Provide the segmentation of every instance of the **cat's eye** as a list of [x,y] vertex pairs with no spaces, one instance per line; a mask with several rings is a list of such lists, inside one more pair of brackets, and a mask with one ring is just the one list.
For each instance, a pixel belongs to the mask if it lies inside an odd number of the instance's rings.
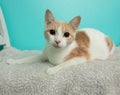
[[69,32],[65,32],[64,35],[64,37],[69,37],[70,33]]
[[55,35],[55,30],[52,29],[49,31],[51,35]]

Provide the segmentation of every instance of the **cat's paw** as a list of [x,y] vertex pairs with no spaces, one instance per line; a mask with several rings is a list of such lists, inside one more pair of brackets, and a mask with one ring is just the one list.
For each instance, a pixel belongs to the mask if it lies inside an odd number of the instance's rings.
[[56,73],[57,71],[57,70],[53,68],[49,68],[48,70],[47,68],[47,74],[52,75]]
[[14,59],[7,59],[6,63],[9,64],[19,64],[19,62],[18,62]]

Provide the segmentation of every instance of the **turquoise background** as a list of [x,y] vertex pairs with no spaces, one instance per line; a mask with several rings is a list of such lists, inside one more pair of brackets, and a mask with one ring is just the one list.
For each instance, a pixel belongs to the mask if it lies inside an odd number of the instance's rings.
[[88,27],[95,28],[99,29],[111,37],[114,41],[116,45],[119,45],[120,43],[120,0],[0,0],[0,4],[3,10],[9,33],[11,44],[15,47],[22,50],[27,49],[43,49],[44,47],[45,42],[44,35],[44,16],[46,9],[50,9],[54,14],[56,18],[57,19],[67,21],[71,20],[74,17],[78,15],[82,16],[82,20],[79,28]]

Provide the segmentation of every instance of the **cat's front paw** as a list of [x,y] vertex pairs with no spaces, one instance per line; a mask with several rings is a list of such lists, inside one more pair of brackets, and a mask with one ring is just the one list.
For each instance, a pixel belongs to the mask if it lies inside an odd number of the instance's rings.
[[17,60],[13,59],[7,59],[6,63],[7,61],[7,64],[20,64]]

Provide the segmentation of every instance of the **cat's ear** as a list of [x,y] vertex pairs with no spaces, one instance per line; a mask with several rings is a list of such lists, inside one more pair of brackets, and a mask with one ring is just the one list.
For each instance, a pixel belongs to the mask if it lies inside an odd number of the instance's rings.
[[76,16],[76,17],[72,19],[69,23],[71,27],[75,30],[77,30],[81,20],[81,17],[80,16]]
[[45,22],[47,25],[52,23],[55,19],[52,13],[49,9],[47,9],[45,15]]

